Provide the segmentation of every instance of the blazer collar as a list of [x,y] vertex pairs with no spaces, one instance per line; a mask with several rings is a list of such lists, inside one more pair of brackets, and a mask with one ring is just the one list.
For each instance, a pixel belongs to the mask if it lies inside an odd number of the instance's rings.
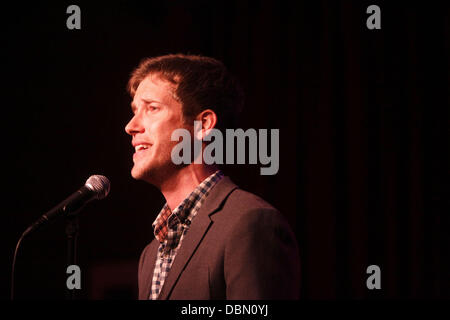
[[234,190],[238,188],[231,180],[230,178],[225,176],[212,188],[193,221],[188,232],[183,240],[182,244],[178,251],[169,273],[166,279],[158,299],[163,300],[168,299],[172,291],[182,272],[185,268],[212,223],[210,216],[220,210],[225,200]]

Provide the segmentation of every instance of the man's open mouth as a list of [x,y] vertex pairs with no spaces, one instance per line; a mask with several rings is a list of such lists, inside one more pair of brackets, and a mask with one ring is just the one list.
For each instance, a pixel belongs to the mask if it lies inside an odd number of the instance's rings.
[[135,146],[135,150],[136,152],[148,149],[151,146],[143,144],[138,144],[140,145]]

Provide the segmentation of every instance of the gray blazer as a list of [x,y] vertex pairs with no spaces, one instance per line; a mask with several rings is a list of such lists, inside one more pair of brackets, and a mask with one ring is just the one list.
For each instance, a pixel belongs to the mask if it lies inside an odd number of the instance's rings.
[[[160,293],[159,299],[191,300],[228,299],[295,299],[299,298],[300,266],[298,249],[295,237],[281,213],[260,198],[237,187],[228,177],[224,177],[213,188],[193,220],[189,230],[185,236]],[[159,244],[155,238],[143,251],[140,258],[138,273],[139,299],[148,299],[150,292],[157,251]]]

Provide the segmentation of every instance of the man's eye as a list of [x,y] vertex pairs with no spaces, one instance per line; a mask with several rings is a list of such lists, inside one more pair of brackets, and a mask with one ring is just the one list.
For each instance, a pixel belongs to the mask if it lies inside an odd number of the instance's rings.
[[157,107],[155,106],[148,106],[148,110],[153,112],[154,111],[155,111],[160,108]]

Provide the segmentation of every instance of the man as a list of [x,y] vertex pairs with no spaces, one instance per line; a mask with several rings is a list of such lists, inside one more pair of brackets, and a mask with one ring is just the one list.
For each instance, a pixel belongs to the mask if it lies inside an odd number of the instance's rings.
[[[133,178],[143,180],[157,186],[167,201],[153,224],[155,238],[144,250],[140,258],[138,274],[139,299],[296,299],[299,294],[299,257],[295,237],[281,214],[273,207],[258,197],[242,190],[213,165],[194,163],[175,165],[171,157],[172,149],[179,143],[170,139],[174,130],[182,128],[192,133],[193,139],[202,139],[214,128],[224,129],[231,126],[243,102],[241,90],[221,62],[211,58],[177,54],[145,59],[132,74],[127,87],[132,98],[132,110],[134,115],[124,130],[132,137],[132,144],[135,148],[133,159],[134,165],[131,172]],[[194,131],[194,121],[200,121],[202,127]]]

